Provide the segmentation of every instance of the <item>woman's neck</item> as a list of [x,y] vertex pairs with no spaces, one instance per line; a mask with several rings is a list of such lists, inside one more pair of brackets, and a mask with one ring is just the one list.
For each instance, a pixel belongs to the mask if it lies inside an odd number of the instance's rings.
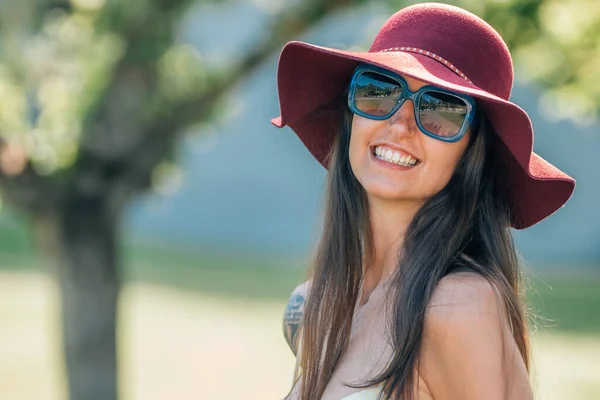
[[373,260],[365,266],[363,273],[366,282],[370,282],[375,287],[380,280],[384,280],[392,275],[397,267],[399,255],[403,246],[405,233],[407,228],[420,206],[415,202],[383,201],[380,199],[369,199],[370,211],[370,220],[373,238]]

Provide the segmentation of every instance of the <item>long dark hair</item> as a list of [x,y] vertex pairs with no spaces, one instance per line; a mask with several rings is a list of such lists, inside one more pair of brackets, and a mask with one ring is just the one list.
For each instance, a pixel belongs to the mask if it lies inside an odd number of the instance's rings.
[[[393,313],[392,333],[394,354],[387,368],[374,378],[361,384],[347,384],[356,388],[364,388],[383,383],[386,400],[395,392],[396,399],[412,399],[415,387],[413,372],[418,359],[427,305],[439,281],[455,269],[465,265],[480,274],[490,282],[504,307],[517,345],[528,372],[530,368],[529,344],[523,293],[523,277],[510,229],[511,214],[507,203],[510,187],[504,179],[500,148],[503,144],[481,111],[469,143],[448,184],[438,193],[426,201],[417,212],[406,230],[402,251],[398,255],[398,266],[390,281],[391,309]],[[300,368],[299,383],[301,400],[317,399],[321,397],[348,344],[354,308],[359,295],[363,264],[368,265],[373,256],[373,244],[366,193],[352,172],[348,154],[352,117],[350,110],[344,105],[339,130],[329,157],[323,230],[309,270],[309,277],[312,281],[305,308],[299,356]]]

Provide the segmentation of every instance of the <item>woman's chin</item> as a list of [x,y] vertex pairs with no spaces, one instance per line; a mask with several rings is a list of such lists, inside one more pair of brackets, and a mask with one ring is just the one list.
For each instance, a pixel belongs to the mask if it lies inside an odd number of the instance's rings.
[[375,198],[387,201],[394,201],[403,202],[407,201],[416,200],[415,196],[411,192],[405,188],[395,186],[373,185],[369,186],[371,187],[365,187],[367,193],[370,198]]

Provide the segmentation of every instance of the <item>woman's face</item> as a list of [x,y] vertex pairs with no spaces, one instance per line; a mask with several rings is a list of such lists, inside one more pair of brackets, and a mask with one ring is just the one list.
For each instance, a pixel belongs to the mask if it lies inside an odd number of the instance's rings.
[[[379,121],[353,115],[349,152],[350,165],[355,175],[369,196],[394,201],[408,201],[422,203],[440,191],[449,181],[457,164],[468,144],[472,128],[458,141],[453,143],[445,142],[429,137],[420,131],[415,120],[413,104],[411,100],[407,100],[389,119]],[[399,162],[406,161],[406,155],[418,160],[414,166],[400,166],[395,163],[378,159],[374,154],[375,150],[383,153],[391,151],[392,160],[400,158]],[[403,75],[409,85],[409,90],[416,91],[427,83]]]

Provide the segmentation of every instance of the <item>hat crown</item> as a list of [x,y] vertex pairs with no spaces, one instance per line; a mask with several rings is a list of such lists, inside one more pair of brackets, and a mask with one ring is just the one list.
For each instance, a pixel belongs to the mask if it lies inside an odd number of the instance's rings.
[[398,47],[413,47],[436,54],[449,62],[466,74],[474,85],[508,101],[513,83],[513,63],[507,46],[498,32],[484,20],[465,10],[454,6],[437,3],[422,3],[404,8],[392,15],[383,25],[370,47],[369,52],[375,52]]

